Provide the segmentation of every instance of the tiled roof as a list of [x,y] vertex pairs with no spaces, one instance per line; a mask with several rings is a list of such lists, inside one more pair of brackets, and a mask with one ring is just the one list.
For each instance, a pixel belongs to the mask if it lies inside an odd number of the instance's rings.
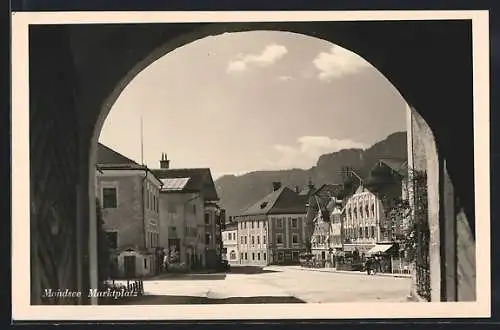
[[285,214],[306,213],[306,198],[287,187],[282,187],[272,192],[248,208],[243,213],[243,215],[273,214]]
[[168,169],[153,169],[152,171],[158,178],[163,179],[178,179],[189,178],[189,179],[183,188],[183,190],[195,191],[201,192],[206,200],[219,200],[219,199],[211,173],[210,168],[188,168],[180,169],[170,168]]
[[97,155],[97,164],[114,164],[118,165],[118,164],[122,165],[126,164],[135,165],[140,165],[128,157],[127,157],[102,144],[98,142]]

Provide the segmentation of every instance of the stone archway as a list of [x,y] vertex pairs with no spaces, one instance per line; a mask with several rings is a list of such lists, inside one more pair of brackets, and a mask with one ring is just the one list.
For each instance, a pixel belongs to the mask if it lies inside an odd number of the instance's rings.
[[[33,94],[40,100],[57,99],[64,87],[64,95],[68,97],[69,116],[74,120],[77,133],[71,140],[77,145],[78,164],[69,166],[78,172],[72,186],[78,186],[75,220],[70,227],[74,229],[78,248],[76,254],[78,268],[70,272],[82,275],[78,285],[83,288],[95,285],[97,279],[95,243],[95,205],[92,197],[94,181],[95,148],[102,124],[119,93],[134,76],[148,65],[171,50],[205,36],[229,32],[256,30],[270,30],[294,32],[326,40],[350,50],[362,56],[384,74],[428,124],[435,138],[440,172],[438,177],[450,176],[450,187],[458,198],[468,225],[474,234],[474,173],[472,129],[472,88],[471,21],[395,21],[391,22],[331,22],[191,24],[99,25],[76,25],[40,26],[33,29],[31,34],[36,42],[30,45],[33,64],[44,67],[32,81]],[[60,81],[49,74],[54,67],[68,78]],[[62,123],[57,126],[63,136],[69,137],[73,133]],[[454,110],[453,126],[443,112],[448,109]],[[52,110],[48,100],[41,110],[49,117]],[[452,222],[456,221],[456,212],[442,216]],[[58,155],[59,164],[63,164],[71,155]],[[73,59],[65,68],[59,68],[61,60]],[[35,183],[43,181],[43,176],[36,174]],[[32,161],[44,164],[43,156]],[[54,168],[55,164],[46,164],[41,167]],[[34,199],[43,201],[45,197],[38,195]],[[33,122],[32,127],[37,128],[41,123]],[[458,143],[461,147],[460,152],[454,149]]]

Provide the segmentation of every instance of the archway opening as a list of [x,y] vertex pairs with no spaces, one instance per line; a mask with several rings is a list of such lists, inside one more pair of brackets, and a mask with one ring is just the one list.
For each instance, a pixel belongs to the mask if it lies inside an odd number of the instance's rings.
[[[438,196],[439,184],[437,178],[439,170],[438,153],[432,131],[415,110],[409,107],[399,93],[381,73],[367,62],[355,54],[341,47],[313,37],[287,32],[278,32],[284,41],[289,39],[287,46],[261,37],[265,42],[256,42],[252,51],[251,38],[242,43],[248,50],[234,52],[233,44],[226,41],[219,44],[218,48],[207,48],[199,53],[205,60],[189,65],[186,58],[182,58],[184,65],[171,66],[170,70],[184,70],[187,64],[192,70],[202,70],[205,65],[212,68],[225,69],[218,73],[212,72],[200,73],[199,78],[212,77],[206,83],[190,89],[193,94],[205,98],[188,106],[182,105],[188,109],[213,107],[212,111],[225,109],[219,104],[210,104],[215,94],[219,100],[225,95],[220,92],[232,87],[243,89],[247,96],[253,90],[253,100],[268,100],[260,105],[252,105],[243,112],[238,113],[234,108],[243,108],[248,105],[248,99],[240,105],[235,99],[230,107],[226,104],[227,110],[234,111],[241,117],[245,113],[252,113],[252,107],[265,109],[258,115],[247,117],[236,126],[234,121],[226,126],[232,128],[232,132],[226,131],[224,139],[233,142],[223,148],[227,151],[253,147],[250,141],[238,138],[240,134],[249,137],[255,137],[253,128],[246,134],[241,134],[243,130],[248,129],[248,123],[252,123],[254,127],[263,128],[262,120],[272,123],[268,128],[270,137],[276,138],[252,143],[254,148],[261,149],[266,145],[274,146],[273,151],[281,153],[279,159],[268,160],[266,169],[264,163],[255,163],[254,168],[231,168],[217,173],[238,174],[260,170],[297,169],[308,172],[285,184],[293,186],[309,184],[314,177],[315,189],[324,184],[344,184],[359,176],[361,182],[351,194],[355,195],[360,185],[377,195],[380,190],[367,183],[371,179],[372,170],[378,161],[395,158],[402,161],[408,167],[415,167],[414,158],[418,159],[418,169],[427,173],[426,191],[427,199],[432,204],[424,217],[424,222],[435,221],[431,225],[435,230],[428,234],[431,244],[425,250],[429,253],[424,257],[435,256],[433,261],[426,261],[427,271],[432,267],[435,274],[434,287],[439,287],[441,266],[439,251],[430,252],[431,247],[439,246],[440,235],[439,230],[439,200]],[[222,36],[201,38],[199,33],[194,36],[184,36],[155,50],[131,69],[109,97],[102,110],[94,131],[90,157],[90,194],[92,201],[96,193],[96,185],[95,164],[100,165],[97,158],[98,138],[110,111],[114,121],[119,115],[114,117],[112,107],[120,104],[121,99],[126,97],[127,93],[148,71],[153,72],[154,66],[160,66],[163,60],[180,54],[192,47],[202,47],[204,43],[209,44],[218,40],[235,38],[244,34],[248,36],[259,34],[265,35],[272,32],[255,31],[221,35]],[[168,150],[163,150],[164,138],[157,134],[164,133],[164,121],[150,118],[145,120],[149,126],[144,130],[145,134],[132,134],[133,128],[127,125],[127,133],[123,135],[124,124],[118,124],[122,133],[113,137],[108,134],[109,144],[118,151],[136,158],[134,162],[147,168],[156,168],[157,156],[166,151],[171,157],[173,146],[169,145]],[[319,170],[321,160],[320,156],[345,149],[358,149],[357,158],[371,147],[375,148],[374,144],[383,140],[396,131],[407,131],[409,125],[410,131],[404,134],[405,153],[395,148],[391,158],[391,152],[384,153],[371,157],[372,164],[363,164],[347,158],[344,163],[336,165],[338,169],[330,169],[323,173]],[[335,118],[327,117],[327,109],[332,112],[329,107],[335,108],[335,98],[329,99],[334,94],[337,99],[355,90],[371,79],[373,86],[384,86],[376,91],[365,88],[358,98],[351,97],[350,102],[344,100],[342,107],[350,110],[341,109],[335,113]],[[349,223],[350,228],[342,228],[340,233],[341,245],[345,244],[346,235],[350,239],[371,239],[371,234],[365,235],[365,223],[358,222],[357,224]],[[212,126],[210,119],[226,118],[232,114],[228,112],[216,115],[212,112],[206,118],[206,114],[193,112],[176,123],[183,127],[191,125],[198,121],[198,116],[205,116],[203,122]],[[291,118],[283,112],[277,111],[274,119],[271,109],[264,108],[271,95],[277,97],[273,109],[291,109],[299,105],[308,110],[301,111],[297,108],[291,112],[304,115],[293,124]],[[294,65],[296,70],[294,76],[288,71],[273,71],[274,81],[270,82],[269,70],[275,63],[285,59],[290,61],[288,69]],[[261,193],[254,196],[261,196],[246,201],[247,205],[240,203],[228,216],[239,216],[253,203],[266,196]],[[266,252],[262,252],[262,258],[268,261],[280,261],[286,257],[277,250],[266,247]],[[163,77],[158,78],[159,83],[149,88],[143,86],[141,97],[136,95],[136,99],[149,99],[152,94],[147,94],[153,89],[164,84],[163,79],[171,75],[167,70]],[[189,87],[185,84],[181,87],[173,81],[166,85],[179,89],[180,99],[194,101],[197,97],[183,95]],[[225,42],[227,54],[232,51],[233,58],[225,58],[225,63],[217,62],[219,58],[216,54]],[[303,71],[297,70],[301,64],[295,62],[299,59],[290,59],[290,54],[299,54],[304,57],[309,57],[309,65],[303,65]],[[379,105],[375,117],[371,111],[378,106],[372,103],[378,98],[378,102],[392,98],[394,103],[390,106]],[[192,159],[186,158],[182,167],[207,167]],[[392,236],[387,225],[385,236],[381,236],[379,227],[375,240],[393,240]],[[90,202],[90,221],[97,227],[95,203]],[[293,132],[295,141],[280,136],[280,128]],[[304,97],[307,102],[300,103],[294,96],[303,94],[308,88],[312,96]],[[203,144],[205,135],[199,134],[196,144],[204,146],[205,150],[213,151],[213,147],[208,147]],[[260,159],[268,156],[254,152],[253,157],[246,159],[245,164],[251,163],[251,159]],[[430,274],[421,277],[431,291]],[[318,43],[317,47],[303,47],[297,40],[307,43]],[[314,234],[313,228],[309,228],[307,241],[311,241]],[[129,109],[131,113],[139,106],[144,107],[145,103],[137,103]],[[91,245],[91,254],[97,262],[97,251]],[[173,154],[179,158],[184,156],[181,148]],[[325,98],[322,104],[311,107],[321,97]],[[142,118],[136,116],[135,120],[128,118],[129,122],[139,123]],[[101,199],[101,206],[104,193],[100,187],[97,194]],[[394,207],[386,203],[382,206],[388,211]],[[394,171],[394,162],[385,162],[385,166],[390,166]],[[94,266],[93,275],[94,281],[97,280],[97,270]],[[207,154],[200,151],[192,154],[202,154],[208,158],[212,152]],[[268,71],[268,76],[258,76],[259,72]],[[341,195],[347,204],[350,195]],[[415,144],[419,145],[418,154],[415,158]],[[176,141],[176,136],[169,136],[168,141]],[[253,253],[254,259],[257,252],[246,252],[248,257]],[[391,112],[393,107],[398,107],[399,112]],[[268,84],[272,84],[276,91],[271,91]],[[217,145],[219,140],[208,144],[210,146]],[[136,139],[129,139],[126,144],[121,144],[134,135]],[[310,55],[303,49],[314,50]],[[354,132],[361,137],[352,139]],[[199,39],[191,44],[185,41]],[[176,97],[172,97],[165,105],[169,104]],[[332,83],[337,82],[337,88],[332,87]],[[229,159],[230,155],[217,157]],[[211,132],[199,128],[199,132]],[[344,79],[342,84],[338,84],[339,79]],[[189,135],[184,135],[184,140],[189,139]],[[223,199],[222,204],[231,204]],[[321,251],[321,260],[326,251]],[[211,34],[210,30],[200,33]],[[226,74],[226,81],[220,77]],[[180,74],[174,77],[179,81]],[[138,124],[135,130],[141,131]],[[269,167],[278,164],[278,168]],[[408,169],[405,176],[410,176]],[[314,109],[322,110],[314,113]],[[333,128],[337,122],[341,124]],[[330,246],[327,253],[331,254]],[[246,78],[246,84],[241,83]],[[380,93],[386,93],[382,98]],[[236,176],[225,177],[231,179]],[[159,214],[158,221],[162,221]],[[124,147],[127,143],[130,148]],[[253,76],[253,81],[248,79]],[[175,164],[176,157],[172,160]],[[267,187],[260,190],[266,191]],[[342,87],[348,87],[342,91]],[[109,132],[114,130],[110,127]],[[190,72],[192,78],[194,73]],[[411,148],[409,153],[407,147]],[[273,244],[268,240],[268,244]],[[314,160],[318,161],[315,165]]]

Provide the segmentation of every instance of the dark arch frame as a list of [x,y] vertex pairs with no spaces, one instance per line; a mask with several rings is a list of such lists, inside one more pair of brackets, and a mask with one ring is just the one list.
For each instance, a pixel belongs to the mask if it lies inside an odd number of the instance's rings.
[[[68,90],[65,95],[71,97],[70,105],[78,122],[79,168],[78,184],[84,194],[92,187],[94,158],[91,147],[97,143],[96,132],[100,132],[99,121],[104,121],[103,109],[110,108],[117,96],[116,86],[124,86],[132,69],[140,72],[141,61],[151,56],[161,56],[162,45],[177,40],[177,47],[205,36],[226,32],[262,30],[288,31],[316,37],[337,44],[362,56],[380,71],[400,92],[410,105],[419,112],[431,128],[435,137],[438,154],[446,161],[446,166],[460,204],[464,211],[473,233],[475,228],[474,195],[473,105],[472,88],[472,31],[471,20],[448,21],[320,22],[269,23],[151,24],[67,25],[38,27],[30,31],[30,35],[36,41],[30,48],[32,64],[45,67],[38,74],[42,76],[47,75],[52,68],[58,68],[64,78],[61,82],[50,79],[52,86],[42,86],[47,80],[39,79],[33,94],[38,99],[57,98],[62,86]],[[82,225],[81,219],[92,218],[92,211],[83,211],[77,226],[82,250],[91,249],[85,242],[89,242],[84,232],[93,231],[92,222]],[[96,257],[80,251],[78,260],[89,260],[81,270],[85,274]],[[80,196],[82,204],[89,205],[89,210],[95,207],[94,201],[88,201],[88,196]],[[65,68],[60,68],[60,60],[72,58]],[[453,125],[450,125],[450,116],[446,109],[453,109]],[[460,153],[455,150],[456,144],[461,146]]]

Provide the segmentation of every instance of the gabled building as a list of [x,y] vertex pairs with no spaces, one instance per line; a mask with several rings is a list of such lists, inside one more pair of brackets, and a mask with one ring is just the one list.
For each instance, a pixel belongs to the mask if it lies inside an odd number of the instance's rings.
[[240,216],[234,217],[238,225],[238,235],[240,259],[240,264],[262,265],[299,263],[299,253],[305,251],[305,238],[304,234],[305,228],[306,205],[307,199],[295,191],[283,186],[278,182],[274,182],[272,192],[245,210]]
[[331,235],[331,227],[332,223],[330,218],[331,212],[333,209],[330,203],[332,200],[336,200],[342,196],[343,190],[342,184],[323,184],[322,186],[310,192],[307,205],[307,221],[306,228],[312,227],[310,238],[311,244],[311,252],[319,260],[326,260],[329,254]]
[[159,270],[156,253],[159,242],[159,192],[163,182],[147,167],[139,164],[104,145],[99,143],[97,153],[96,188],[96,196],[100,200],[104,224],[103,227],[108,237],[110,247],[113,253],[114,265],[114,276],[132,278],[156,274]]
[[161,218],[160,245],[166,249],[172,263],[189,269],[198,268],[215,268],[220,260],[222,243],[221,231],[223,226],[224,211],[217,204],[219,199],[211,173],[210,168],[170,168],[170,161],[163,153],[159,168],[152,171],[164,183],[160,193],[160,200]]

